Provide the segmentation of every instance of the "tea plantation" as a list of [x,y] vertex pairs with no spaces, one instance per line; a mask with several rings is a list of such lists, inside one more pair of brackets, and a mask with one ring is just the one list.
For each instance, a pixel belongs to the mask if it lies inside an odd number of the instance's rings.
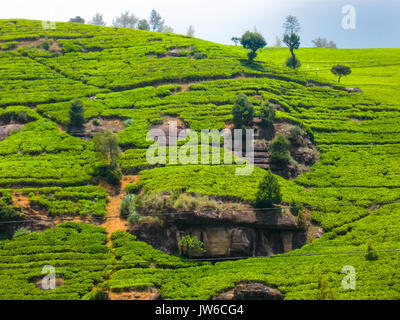
[[[93,223],[65,222],[46,230],[0,240],[0,299],[91,299],[97,290],[120,292],[151,286],[158,288],[163,299],[209,299],[245,281],[259,281],[278,288],[286,299],[318,299],[318,276],[322,274],[333,289],[337,299],[400,299],[400,167],[400,49],[322,49],[300,48],[297,54],[303,65],[297,72],[283,66],[290,53],[284,48],[264,48],[253,65],[247,62],[247,51],[239,46],[226,46],[186,36],[121,28],[100,27],[74,23],[57,23],[56,29],[44,30],[40,21],[22,20],[0,20],[0,125],[20,124],[24,125],[0,141],[0,199],[10,207],[21,197],[49,219],[81,217],[91,219]],[[148,131],[168,118],[179,118],[192,130],[212,129],[223,130],[232,120],[232,106],[239,93],[247,94],[258,116],[262,104],[269,100],[276,108],[276,122],[297,125],[306,131],[321,153],[320,159],[307,171],[291,181],[278,177],[283,197],[283,205],[310,208],[313,223],[325,229],[323,236],[288,254],[215,263],[189,261],[183,257],[167,255],[125,232],[119,231],[111,235],[94,221],[107,219],[107,207],[110,196],[104,187],[94,184],[91,173],[98,162],[92,141],[69,135],[66,131],[72,99],[78,98],[82,101],[85,119],[133,120],[117,134],[123,155],[118,161],[124,175],[139,175],[139,187],[145,193],[178,189],[188,192],[249,203],[255,200],[257,188],[267,171],[256,167],[251,175],[235,176],[236,164],[149,165],[146,160],[146,148],[153,143],[146,139]],[[42,267],[52,264],[63,284],[53,290],[42,290],[36,283],[43,277]],[[356,269],[357,285],[355,290],[342,289],[342,268],[349,265]],[[340,83],[329,71],[333,64],[346,63],[354,72]],[[366,246],[369,241],[378,252],[376,260],[366,259]],[[45,39],[53,40],[50,50],[43,49],[39,44]],[[363,92],[347,92],[346,88],[360,87]],[[7,220],[0,211],[0,224]]]

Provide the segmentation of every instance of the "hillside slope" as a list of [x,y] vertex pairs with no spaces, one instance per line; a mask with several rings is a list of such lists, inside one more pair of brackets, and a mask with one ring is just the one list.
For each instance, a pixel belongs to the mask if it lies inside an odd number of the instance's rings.
[[[317,299],[318,275],[322,273],[340,299],[398,299],[400,295],[399,255],[400,225],[400,164],[400,91],[398,66],[392,66],[400,55],[400,49],[351,51],[347,50],[298,49],[303,66],[297,73],[282,66],[289,51],[282,49],[265,49],[251,66],[247,63],[245,49],[221,45],[184,36],[118,28],[111,28],[59,22],[55,30],[43,30],[39,21],[19,20],[0,20],[0,120],[4,126],[20,123],[23,127],[0,141],[0,194],[9,205],[17,197],[25,197],[49,219],[81,217],[96,225],[106,213],[106,189],[91,184],[90,171],[96,163],[92,142],[64,133],[72,98],[80,98],[84,106],[86,119],[119,120],[133,119],[133,123],[118,130],[119,143],[124,152],[120,162],[124,174],[140,174],[140,186],[145,193],[183,189],[189,192],[249,203],[255,200],[257,186],[267,171],[256,167],[251,176],[236,176],[233,171],[238,165],[186,165],[148,166],[145,157],[146,149],[151,143],[146,138],[148,130],[169,118],[178,119],[194,130],[225,128],[232,120],[231,108],[238,93],[245,93],[254,105],[257,115],[264,100],[277,106],[277,122],[299,125],[311,135],[322,154],[319,162],[292,181],[279,178],[285,206],[310,207],[313,222],[326,230],[322,237],[289,254],[209,264],[188,262],[162,253],[124,233],[114,234],[112,250],[106,246],[107,240],[99,227],[71,223],[48,230],[0,242],[0,277],[7,285],[0,288],[0,299],[15,298],[82,298],[95,284],[116,292],[149,286],[158,288],[163,299],[209,299],[245,281],[259,281],[278,288],[286,299]],[[44,264],[52,264],[60,268],[65,284],[48,295],[38,289],[29,293]],[[351,63],[355,68],[344,84],[361,87],[365,93],[349,93],[326,72],[333,63]],[[356,291],[341,288],[342,268],[347,265],[355,266],[357,278]],[[370,261],[365,258],[366,244],[369,240],[378,251],[378,260]],[[86,261],[84,286],[77,283],[78,264]],[[78,242],[90,233],[94,235],[89,248],[82,248]],[[42,48],[45,37],[54,40],[48,50]],[[307,64],[312,68],[320,67],[319,75],[306,69]],[[371,63],[380,65],[371,71]]]

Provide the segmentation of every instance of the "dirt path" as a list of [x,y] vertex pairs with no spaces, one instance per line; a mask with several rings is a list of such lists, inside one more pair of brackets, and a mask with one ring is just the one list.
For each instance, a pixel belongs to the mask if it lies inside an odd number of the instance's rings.
[[105,228],[109,238],[108,245],[111,245],[110,235],[114,232],[120,230],[127,230],[129,223],[125,219],[120,218],[120,206],[123,199],[125,195],[124,189],[127,184],[136,182],[140,179],[138,175],[133,175],[131,176],[123,176],[121,183],[121,189],[120,193],[114,196],[109,196],[108,199],[109,200],[106,209],[107,213],[104,218],[106,219],[102,225]]

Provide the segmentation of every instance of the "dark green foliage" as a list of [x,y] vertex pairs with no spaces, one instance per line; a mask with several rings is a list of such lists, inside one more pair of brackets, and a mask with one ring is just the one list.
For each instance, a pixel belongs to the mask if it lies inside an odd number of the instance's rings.
[[373,245],[371,241],[369,240],[366,245],[366,252],[367,250],[366,257],[365,255],[366,260],[370,261],[374,261],[378,259],[378,255],[377,252],[372,252],[375,251],[376,251],[376,249]]
[[94,178],[103,181],[105,181],[111,185],[118,186],[120,185],[120,181],[122,177],[122,174],[120,169],[114,161],[113,163],[109,164],[102,164],[95,167],[94,168],[91,173]]
[[261,34],[257,32],[253,32],[247,31],[247,32],[243,34],[240,40],[240,41],[244,48],[245,48],[251,51],[248,54],[249,61],[253,63],[253,61],[257,55],[257,50],[262,48],[266,46],[267,44],[265,40]]
[[70,22],[80,23],[84,24],[85,23],[85,19],[81,18],[83,17],[77,16],[74,18],[70,18],[69,21]]
[[150,29],[150,25],[146,19],[141,19],[143,20],[139,20],[137,28],[140,30],[145,30],[149,31]]
[[129,194],[137,194],[139,191],[139,185],[137,183],[133,183],[131,184],[127,184],[125,187],[125,191]]
[[301,67],[301,63],[299,59],[296,56],[295,59],[295,63],[293,63],[294,59],[293,61],[293,56],[292,56],[288,58],[285,64],[288,67],[293,69],[297,69]]
[[233,119],[233,124],[234,122],[236,128],[243,128],[251,126],[253,120],[254,112],[254,108],[251,102],[250,102],[245,94],[239,94],[236,98],[235,103],[232,109]]
[[84,115],[84,111],[82,103],[79,99],[75,99],[72,103],[70,108],[69,115],[68,132],[72,134],[78,134],[84,131],[84,127],[85,120]]
[[29,230],[23,227],[22,227],[20,228],[19,228],[15,231],[13,235],[13,239],[16,239],[18,237],[28,235],[31,233]]
[[287,138],[286,138],[282,135],[278,135],[270,145],[269,147],[271,155],[271,161],[274,163],[279,165],[283,167],[288,165],[288,164],[290,160],[290,143]]
[[18,224],[9,224],[5,223],[4,222],[11,221],[21,221],[21,223],[23,219],[23,215],[20,211],[15,210],[13,206],[5,201],[4,202],[4,198],[0,198],[0,222],[3,222],[0,226],[0,239],[5,238],[9,238],[13,235],[14,231],[18,226]]
[[282,200],[282,196],[280,191],[280,187],[277,179],[269,170],[258,187],[258,191],[256,197],[255,206],[258,208],[272,208],[276,204],[280,204]]
[[333,74],[338,76],[338,83],[340,83],[341,77],[349,75],[352,71],[350,67],[343,65],[337,64],[339,65],[334,65],[331,70],[332,74]]
[[262,105],[260,112],[260,120],[261,118],[260,126],[262,129],[264,137],[268,138],[274,136],[274,128],[275,114],[276,114],[275,110],[272,105],[268,102],[267,102]]
[[[289,36],[289,34],[285,34],[283,38],[283,42],[286,44],[290,51],[292,55],[292,59],[287,61],[286,64],[290,64],[293,69],[296,69],[300,62],[296,57],[294,53],[294,50],[299,48],[300,44],[300,37],[299,35],[295,33],[291,33]],[[297,63],[292,63],[295,61]]]

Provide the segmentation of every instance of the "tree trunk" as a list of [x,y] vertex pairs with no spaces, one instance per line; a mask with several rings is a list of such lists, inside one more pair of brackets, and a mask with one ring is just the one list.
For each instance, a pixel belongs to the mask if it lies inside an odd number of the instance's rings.
[[296,69],[296,58],[294,52],[294,51],[291,47],[290,51],[292,56],[293,65],[293,69]]

